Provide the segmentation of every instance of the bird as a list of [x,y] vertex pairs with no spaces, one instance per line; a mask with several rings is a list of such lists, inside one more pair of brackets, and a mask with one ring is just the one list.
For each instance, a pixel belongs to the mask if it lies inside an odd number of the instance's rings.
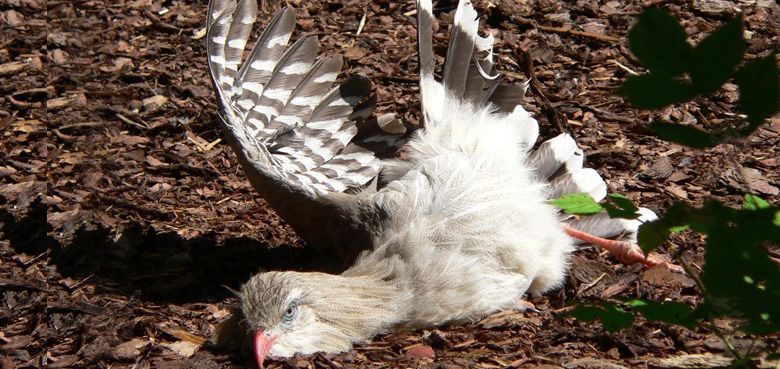
[[238,323],[249,333],[258,367],[268,358],[320,352],[342,352],[381,333],[471,321],[505,309],[525,310],[524,295],[540,294],[562,287],[576,243],[583,241],[609,248],[625,262],[658,263],[644,256],[632,242],[640,223],[656,218],[652,210],[641,208],[638,220],[612,219],[603,214],[587,218],[567,217],[548,201],[569,193],[588,193],[598,202],[607,196],[607,185],[595,169],[584,167],[584,154],[570,134],[564,133],[538,144],[539,124],[521,104],[528,84],[504,85],[495,64],[494,35],[479,35],[479,15],[469,0],[458,0],[441,79],[436,78],[431,25],[436,21],[431,0],[417,0],[417,23],[421,127],[415,128],[391,114],[373,116],[376,99],[365,76],[349,76],[336,84],[344,60],[338,55],[319,57],[317,37],[305,35],[289,45],[295,25],[295,12],[287,6],[277,11],[243,61],[246,46],[258,13],[256,0],[211,0],[208,7],[206,45],[211,80],[218,100],[220,127],[252,186],[309,246],[336,256],[347,266],[342,273],[271,271],[256,273],[236,292],[240,305]]

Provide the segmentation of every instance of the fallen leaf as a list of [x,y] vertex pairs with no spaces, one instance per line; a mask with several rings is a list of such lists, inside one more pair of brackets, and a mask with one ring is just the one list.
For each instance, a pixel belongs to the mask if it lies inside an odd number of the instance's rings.
[[132,146],[142,144],[146,144],[150,142],[148,138],[140,136],[118,135],[111,137],[110,142],[113,143],[120,143],[127,146]]
[[141,354],[141,349],[149,345],[152,342],[147,338],[135,338],[131,340],[118,345],[113,349],[112,354],[113,357],[119,360],[130,360],[134,359]]
[[200,346],[194,343],[186,341],[179,341],[172,343],[164,343],[161,345],[167,348],[179,355],[188,358],[193,356]]
[[156,96],[149,97],[142,100],[142,103],[144,107],[144,110],[148,111],[157,108],[164,106],[168,102],[168,98],[162,95],[154,95]]

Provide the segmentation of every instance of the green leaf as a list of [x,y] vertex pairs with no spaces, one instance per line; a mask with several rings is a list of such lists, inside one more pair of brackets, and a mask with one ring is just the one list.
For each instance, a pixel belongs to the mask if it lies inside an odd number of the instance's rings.
[[750,358],[745,358],[737,359],[739,358],[734,358],[731,364],[729,365],[728,369],[754,369],[755,367],[752,362]]
[[715,91],[726,82],[742,59],[747,46],[743,36],[743,19],[739,16],[716,30],[703,40],[693,49],[690,74],[694,87],[699,94],[707,94]]
[[634,311],[638,312],[648,320],[680,325],[685,327],[692,328],[695,322],[691,319],[692,309],[686,304],[678,302],[659,302],[640,300],[632,300],[627,303]]
[[752,194],[746,194],[744,199],[743,206],[743,210],[750,210],[754,211],[756,210],[769,208],[772,206],[768,202],[757,196]]
[[691,126],[659,122],[655,121],[651,124],[650,128],[656,135],[665,140],[694,148],[701,149],[712,147],[717,145],[720,141],[714,135],[700,130]]
[[748,120],[751,124],[751,129],[745,135],[750,133],[767,118],[775,114],[778,109],[779,92],[780,88],[778,80],[778,72],[775,55],[773,54],[766,57],[745,64],[736,74],[736,81],[740,90],[739,110],[748,115]]
[[770,257],[765,246],[768,242],[780,243],[780,232],[772,222],[778,209],[755,198],[746,197],[747,209],[736,209],[728,208],[717,202],[710,202],[700,209],[690,209],[689,216],[702,224],[701,228],[707,235],[707,244],[701,280],[706,291],[705,300],[712,308],[712,316],[727,316],[742,319],[745,324],[740,328],[750,334],[764,334],[780,331],[780,269]]
[[653,307],[653,302],[633,301],[628,303],[636,313],[645,315],[648,319],[683,325],[704,319],[710,320],[719,317],[733,317],[743,322],[742,330],[751,334],[764,334],[780,332],[780,269],[767,252],[766,245],[771,243],[780,244],[780,210],[757,196],[747,194],[743,209],[728,208],[719,202],[712,201],[699,208],[694,208],[682,203],[674,204],[661,219],[641,225],[639,232],[639,242],[645,252],[653,249],[665,241],[672,230],[687,225],[692,230],[706,235],[706,251],[701,278],[704,290],[704,300],[698,308],[692,311],[683,306]]
[[687,36],[685,31],[676,18],[664,11],[656,8],[650,8],[640,15],[637,22],[629,33],[629,46],[632,52],[651,73],[670,77],[680,75],[688,69],[691,47],[686,41]]
[[584,193],[575,193],[566,195],[554,200],[550,201],[551,204],[560,208],[566,213],[574,215],[591,215],[596,214],[602,211],[603,207],[588,194]]
[[579,306],[573,310],[570,314],[579,320],[589,322],[600,320],[604,326],[608,331],[612,332],[627,328],[632,326],[635,318],[634,315],[626,311],[617,305],[602,302],[601,306],[585,305],[587,306]]
[[610,203],[605,204],[603,205],[607,212],[610,218],[637,219],[641,214],[638,213],[639,208],[633,204],[631,200],[624,195],[615,193],[608,196]]
[[686,224],[686,225],[677,226],[671,227],[670,226],[669,231],[673,233],[677,233],[681,232],[690,228],[690,226]]
[[690,207],[682,203],[677,203],[668,209],[667,214],[656,220],[644,223],[639,227],[637,237],[637,242],[645,253],[652,251],[664,243],[673,232],[679,232],[690,227],[697,231],[706,226],[701,224],[703,221],[692,216]]
[[642,75],[629,77],[615,92],[616,94],[624,97],[632,104],[639,108],[648,109],[661,109],[673,104],[687,101],[693,98],[695,95],[690,85],[684,84],[667,76],[650,73]]

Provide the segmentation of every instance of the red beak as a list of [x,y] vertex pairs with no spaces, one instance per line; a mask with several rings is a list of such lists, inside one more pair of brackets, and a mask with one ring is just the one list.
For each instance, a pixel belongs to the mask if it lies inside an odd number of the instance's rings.
[[264,331],[258,330],[255,335],[254,342],[254,346],[257,363],[259,368],[264,369],[264,361],[271,347],[274,343],[276,339],[276,336],[271,336],[267,335]]

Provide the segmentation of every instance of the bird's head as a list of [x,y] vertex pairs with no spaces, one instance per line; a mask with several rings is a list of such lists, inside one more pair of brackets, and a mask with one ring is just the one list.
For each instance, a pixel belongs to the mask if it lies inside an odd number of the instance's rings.
[[387,327],[387,319],[392,318],[389,291],[378,286],[378,292],[369,287],[373,284],[361,278],[351,278],[321,273],[269,272],[256,275],[243,285],[239,293],[241,308],[246,324],[254,338],[254,354],[260,368],[267,357],[290,357],[297,353],[308,354],[316,352],[342,352],[350,349],[353,342],[365,340]]
[[242,286],[240,293],[241,307],[246,322],[254,337],[254,350],[258,365],[262,367],[266,356],[288,357],[298,352],[307,353],[319,351],[316,349],[323,346],[323,333],[328,330],[320,321],[315,302],[317,292],[312,290],[311,283],[299,273],[285,272],[270,272],[256,275]]

